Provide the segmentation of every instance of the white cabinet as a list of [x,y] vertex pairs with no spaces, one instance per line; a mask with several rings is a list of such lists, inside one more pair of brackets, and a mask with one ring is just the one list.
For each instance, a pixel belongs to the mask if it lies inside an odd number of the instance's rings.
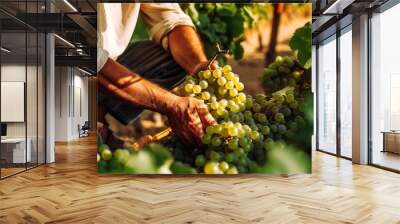
[[[12,163],[18,164],[19,163],[31,162],[32,152],[31,154],[32,143],[31,139],[28,138],[25,143],[25,138],[9,138],[5,139],[1,140],[2,147],[6,147],[8,151],[12,152]],[[27,142],[27,146],[25,151],[25,146]]]

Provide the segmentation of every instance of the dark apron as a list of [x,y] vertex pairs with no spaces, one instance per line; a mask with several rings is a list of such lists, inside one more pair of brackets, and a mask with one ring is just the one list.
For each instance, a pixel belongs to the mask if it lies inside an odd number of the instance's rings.
[[[117,61],[139,75],[143,78],[164,88],[170,90],[182,83],[186,74],[186,72],[175,62],[170,53],[166,51],[158,44],[152,41],[144,41],[142,42],[138,42],[131,45],[125,50],[123,54],[118,57]],[[142,113],[143,109],[119,100],[113,96],[109,96],[99,92],[98,95],[98,103],[105,107],[106,111],[123,124],[132,124],[139,116]]]

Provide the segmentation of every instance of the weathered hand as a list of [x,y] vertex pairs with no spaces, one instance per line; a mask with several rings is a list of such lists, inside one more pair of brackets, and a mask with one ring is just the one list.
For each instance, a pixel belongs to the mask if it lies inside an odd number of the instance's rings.
[[206,127],[216,124],[216,122],[209,112],[206,106],[203,101],[194,98],[188,97],[178,97],[171,105],[166,112],[166,116],[168,117],[169,123],[174,133],[186,144],[199,144],[201,139],[204,134]]
[[103,88],[120,99],[137,106],[151,110],[156,111],[168,116],[171,127],[178,137],[180,137],[186,143],[198,143],[203,135],[206,127],[216,123],[212,116],[210,115],[204,102],[200,100],[188,97],[180,97],[158,86],[143,79],[139,76],[113,60],[109,59],[98,75],[98,80]]
[[[200,71],[208,69],[207,66],[209,62],[207,61],[203,62],[201,62],[196,65],[193,69],[191,74],[193,75],[197,75]],[[218,62],[216,61],[214,61],[210,66],[211,69],[215,69],[218,68]]]

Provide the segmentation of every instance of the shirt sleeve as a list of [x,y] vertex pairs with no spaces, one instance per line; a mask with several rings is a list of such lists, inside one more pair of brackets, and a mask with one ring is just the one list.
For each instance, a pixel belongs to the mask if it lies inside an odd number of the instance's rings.
[[177,26],[184,25],[195,27],[190,17],[185,14],[181,9],[178,3],[141,3],[140,9],[141,15],[147,25],[150,29],[150,35],[152,40],[162,45],[166,49],[168,49],[168,42],[167,37],[168,33],[172,30]]
[[97,73],[101,70],[107,61],[109,56],[108,52],[105,50],[101,48],[97,48]]

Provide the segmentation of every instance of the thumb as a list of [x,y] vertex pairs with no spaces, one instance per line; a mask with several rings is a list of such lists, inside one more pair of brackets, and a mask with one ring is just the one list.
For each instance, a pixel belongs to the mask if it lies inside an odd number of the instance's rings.
[[208,111],[207,107],[204,104],[197,107],[197,112],[201,120],[204,129],[208,127],[209,126],[216,125],[217,123],[215,119],[213,117]]

